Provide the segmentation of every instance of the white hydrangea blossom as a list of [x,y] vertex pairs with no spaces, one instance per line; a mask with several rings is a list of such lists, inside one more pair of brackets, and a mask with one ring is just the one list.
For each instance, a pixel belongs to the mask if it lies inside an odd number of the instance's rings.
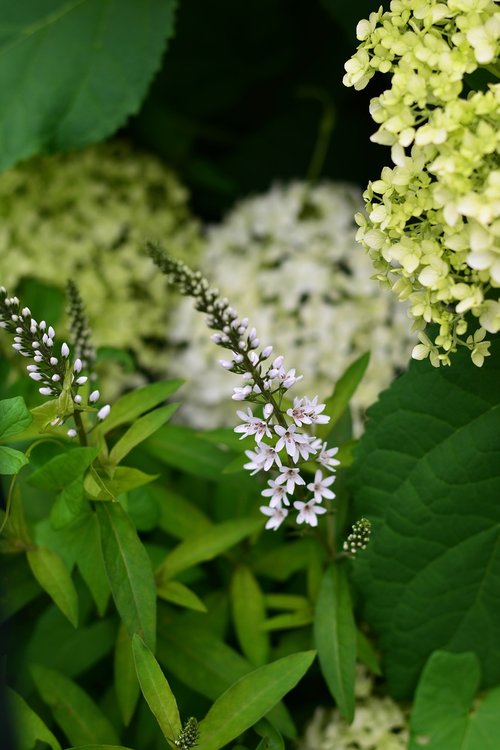
[[[498,76],[498,58],[500,51],[500,7],[494,0],[392,0],[389,10],[380,9],[358,24],[357,35],[361,43],[352,59],[346,63],[345,84],[362,90],[376,71],[391,73],[391,87],[370,102],[370,113],[379,127],[371,140],[390,146],[394,168],[384,167],[380,178],[370,183],[364,195],[367,213],[356,216],[360,228],[356,237],[370,253],[380,281],[392,287],[400,299],[408,302],[421,338],[412,355],[419,360],[429,355],[432,365],[450,364],[450,356],[461,344],[469,349],[473,363],[481,367],[490,346],[484,335],[500,331],[500,83],[490,83],[484,91],[465,92],[464,77],[483,65],[492,66]],[[438,334],[433,342],[423,331],[429,323],[439,324]]]
[[[273,341],[275,348],[300,364],[304,379],[295,389],[303,394],[303,383],[310,385],[322,400],[330,394],[333,384],[352,361],[364,351],[371,350],[372,358],[368,371],[353,401],[359,430],[361,413],[391,381],[397,371],[406,365],[414,339],[409,333],[406,311],[394,300],[389,290],[382,289],[370,278],[373,272],[370,261],[355,242],[354,212],[361,206],[361,194],[353,185],[325,183],[312,187],[297,182],[284,186],[275,186],[266,194],[243,201],[229,214],[223,224],[210,228],[201,262],[202,268],[218,287],[238,302],[248,313],[263,339]],[[195,426],[211,427],[232,423],[232,414],[227,405],[227,383],[224,373],[213,367],[214,351],[207,342],[203,322],[185,299],[173,313],[170,335],[176,353],[172,360],[170,372],[188,379],[182,417]]]
[[0,278],[3,284],[14,291],[22,279],[34,278],[63,289],[69,277],[75,280],[83,297],[96,345],[118,347],[133,350],[140,364],[157,372],[165,369],[164,349],[167,293],[165,280],[154,272],[149,261],[140,251],[147,239],[161,238],[178,254],[185,258],[197,250],[199,239],[198,226],[189,213],[187,192],[171,171],[153,156],[133,150],[124,143],[110,142],[75,152],[30,160],[0,175]]

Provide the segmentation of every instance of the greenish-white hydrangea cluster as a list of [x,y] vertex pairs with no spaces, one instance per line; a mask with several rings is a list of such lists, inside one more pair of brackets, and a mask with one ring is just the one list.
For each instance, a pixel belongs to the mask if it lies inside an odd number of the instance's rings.
[[[390,146],[394,167],[383,169],[380,179],[370,183],[365,193],[366,214],[358,214],[358,239],[370,253],[380,281],[389,284],[401,300],[408,300],[421,341],[412,354],[419,359],[429,355],[433,365],[450,364],[450,356],[460,344],[470,349],[473,362],[480,367],[490,348],[484,334],[499,332],[500,328],[500,83],[490,83],[485,90],[464,93],[464,76],[483,66],[496,67],[500,50],[500,8],[495,0],[392,0],[388,12],[381,8],[357,25],[357,36],[361,42],[355,55],[347,62],[344,83],[361,90],[376,72],[392,73],[391,87],[371,101],[370,111],[379,128],[371,140]],[[438,334],[433,342],[423,331],[431,322],[439,325]]]
[[350,725],[341,718],[337,709],[318,708],[306,729],[299,750],[406,750],[409,738],[407,720],[401,708],[388,697],[373,696],[373,681],[362,668],[358,666],[358,674],[356,682],[356,695],[357,699],[354,720]]
[[[361,206],[361,192],[349,184],[324,183],[313,187],[297,182],[284,186],[275,186],[266,194],[245,200],[235,207],[222,224],[209,230],[206,245],[200,262],[203,272],[212,279],[221,292],[237,302],[239,308],[245,310],[264,343],[268,342],[298,365],[305,378],[295,387],[300,393],[303,382],[323,399],[331,393],[334,383],[353,360],[368,349],[373,355],[368,371],[355,396],[354,405],[359,429],[361,413],[391,381],[397,371],[405,367],[414,341],[408,332],[407,315],[388,290],[382,289],[369,278],[373,271],[370,261],[355,242],[354,212]],[[232,425],[233,415],[227,400],[227,374],[214,365],[214,353],[202,320],[186,299],[181,302],[172,317],[171,337],[178,354],[172,358],[173,372],[188,381],[183,413],[186,420],[199,427],[214,427],[223,423]]]
[[164,349],[166,322],[166,301],[170,299],[165,279],[159,275],[141,249],[147,239],[160,238],[185,259],[199,247],[199,228],[188,210],[188,194],[173,173],[154,157],[133,150],[122,142],[112,142],[68,154],[33,159],[0,176],[0,280],[12,290],[25,278],[34,278],[63,289],[69,277],[75,281],[84,301],[95,345],[132,349],[140,365],[159,371],[165,364],[156,342]]

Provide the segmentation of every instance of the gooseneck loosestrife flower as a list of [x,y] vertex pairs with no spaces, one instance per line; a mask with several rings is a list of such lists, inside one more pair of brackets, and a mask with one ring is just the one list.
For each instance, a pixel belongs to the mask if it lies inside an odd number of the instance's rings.
[[[261,347],[255,328],[250,327],[248,319],[240,319],[227,300],[219,296],[218,290],[210,288],[207,279],[184,264],[167,256],[155,246],[149,246],[148,251],[156,264],[167,276],[171,284],[183,294],[194,298],[196,310],[206,313],[206,325],[216,332],[211,336],[214,343],[231,352],[231,358],[219,360],[223,368],[242,377],[243,384],[235,387],[232,396],[233,400],[250,402],[255,407],[236,411],[242,423],[234,429],[243,439],[253,438],[254,446],[244,452],[249,460],[244,466],[253,474],[272,470],[273,474],[261,496],[269,503],[260,507],[261,512],[268,517],[265,528],[277,530],[286,519],[292,507],[297,511],[296,523],[317,526],[317,516],[328,512],[321,502],[333,500],[336,496],[330,488],[335,480],[335,469],[339,462],[335,457],[338,448],[328,448],[327,444],[308,432],[315,424],[327,424],[330,418],[323,414],[326,405],[318,403],[318,398],[295,398],[290,409],[282,403],[286,393],[302,376],[287,368],[282,355],[274,356],[272,346]],[[300,472],[301,464],[315,460],[319,465],[312,483],[307,484]],[[296,490],[303,495],[302,499],[293,499]]]
[[[106,405],[97,410],[95,406],[100,397],[99,390],[92,391],[86,400],[80,389],[88,390],[89,375],[84,373],[88,366],[79,356],[73,357],[66,341],[57,346],[55,330],[43,320],[37,323],[28,307],[21,307],[19,299],[15,296],[9,297],[5,288],[0,286],[0,328],[13,335],[14,341],[12,347],[21,356],[31,361],[26,367],[29,377],[37,383],[40,394],[51,399],[54,406],[54,416],[50,424],[54,428],[64,424],[70,418],[74,419],[76,429],[71,427],[66,434],[71,438],[78,436],[81,443],[86,445],[86,435],[81,418],[82,411],[95,412],[98,420],[104,419],[109,414],[110,406]],[[75,348],[82,353],[90,350],[87,337],[84,342],[78,339],[78,327],[76,327]],[[83,324],[83,306],[80,313],[82,331],[86,330]]]

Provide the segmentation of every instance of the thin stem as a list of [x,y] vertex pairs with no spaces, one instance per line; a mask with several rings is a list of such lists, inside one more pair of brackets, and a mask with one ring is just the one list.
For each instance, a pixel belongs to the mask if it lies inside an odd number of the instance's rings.
[[312,88],[304,88],[299,90],[299,96],[316,100],[322,105],[323,109],[322,115],[319,123],[316,141],[307,172],[306,179],[310,186],[314,185],[321,175],[329,147],[335,119],[332,101],[328,93],[319,88]]
[[85,429],[83,423],[80,410],[75,410],[73,415],[78,436],[81,446],[87,446],[87,437]]

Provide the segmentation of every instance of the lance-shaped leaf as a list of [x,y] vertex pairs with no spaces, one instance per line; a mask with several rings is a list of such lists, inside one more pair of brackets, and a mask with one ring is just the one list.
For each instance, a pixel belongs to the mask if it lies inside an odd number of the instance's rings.
[[219,697],[199,725],[200,735],[199,750],[218,750],[254,724],[269,712],[273,706],[297,684],[307,671],[315,657],[314,650],[290,655],[262,667],[244,676]]
[[43,547],[37,547],[27,552],[27,558],[33,574],[42,588],[46,591],[75,628],[78,623],[78,597],[70,573],[60,556],[50,549]]
[[364,375],[368,366],[370,358],[370,353],[368,352],[362,355],[352,363],[336,383],[333,393],[326,401],[326,407],[323,414],[329,416],[331,421],[329,423],[317,425],[316,434],[320,437],[325,438],[328,434],[336,422],[342,415],[348,407],[349,403]]
[[167,422],[177,409],[180,404],[174,403],[151,412],[137,420],[116,443],[111,451],[109,458],[109,462],[115,464],[120,463],[125,456],[135,447],[141,443],[158,430],[161,426]]
[[156,407],[163,402],[177,390],[182,384],[183,380],[173,380],[169,381],[163,381],[147,385],[132,391],[120,397],[114,404],[109,416],[102,424],[99,428],[102,434],[106,434],[117,427],[126,424],[133,423],[138,417]]
[[178,581],[172,580],[169,580],[158,583],[157,587],[157,596],[164,600],[195,611],[205,612],[208,610],[200,598],[190,589],[186,586]]
[[77,447],[69,450],[53,458],[29,477],[29,483],[43,490],[55,490],[60,491],[82,476],[99,452],[99,447]]
[[135,710],[140,693],[140,686],[137,678],[136,673],[132,649],[132,642],[124,625],[121,622],[116,639],[114,657],[114,684],[118,703],[124,724],[128,726]]
[[117,744],[119,739],[114,728],[95,703],[81,687],[57,671],[38,665],[33,665],[31,669],[32,676],[39,693],[46,704],[50,706],[55,720],[73,745],[92,744]]
[[246,565],[241,565],[234,569],[230,590],[234,624],[239,643],[243,652],[250,662],[256,666],[260,666],[267,663],[270,646],[269,635],[263,629],[266,613],[263,593],[252,571]]
[[25,454],[18,450],[5,446],[0,446],[0,475],[15,475],[29,462]]
[[331,693],[335,700],[341,714],[347,721],[351,721],[354,715],[355,697],[354,692],[357,636],[345,567],[338,565],[332,565],[325,571],[316,605],[314,625],[314,637],[321,669]]
[[133,652],[136,670],[141,689],[151,711],[155,717],[165,738],[175,742],[181,730],[181,723],[176,700],[160,667],[154,656],[139,636],[133,635]]
[[10,710],[11,710],[16,733],[16,747],[20,750],[32,750],[39,741],[48,744],[54,750],[61,750],[60,743],[43,721],[20,695],[12,689],[7,688],[6,695]]
[[10,399],[5,399],[0,401],[0,441],[24,431],[32,422],[32,417],[25,403],[23,398],[18,396]]
[[167,465],[181,470],[193,475],[212,480],[218,480],[225,466],[232,460],[233,454],[220,448],[204,438],[202,433],[198,434],[191,429],[178,425],[166,425],[158,430],[155,434],[144,443],[146,450],[153,456]]
[[96,509],[100,527],[102,549],[105,567],[116,608],[131,637],[137,632],[150,647],[154,650],[156,626],[156,589],[150,560],[133,526],[122,507],[117,503],[100,503]]

